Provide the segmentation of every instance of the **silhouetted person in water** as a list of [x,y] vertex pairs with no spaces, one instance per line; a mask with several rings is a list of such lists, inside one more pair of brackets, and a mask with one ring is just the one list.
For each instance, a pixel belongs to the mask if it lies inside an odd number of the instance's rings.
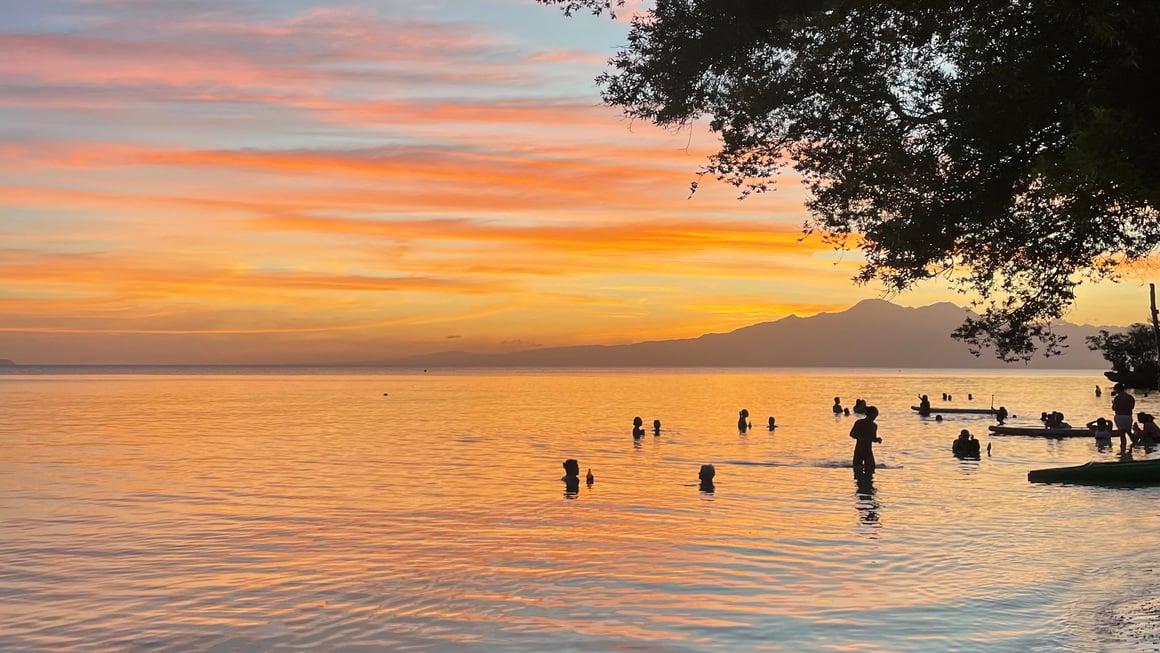
[[654,436],[659,436],[661,431],[661,422],[658,418],[653,421],[653,428]]
[[980,456],[980,442],[972,437],[968,429],[962,429],[958,438],[952,443],[952,452],[958,458],[973,458],[978,459]]
[[715,467],[709,463],[701,466],[699,473],[700,484],[699,488],[701,492],[707,492],[712,493],[715,489],[714,481],[715,475]]
[[840,397],[834,397],[834,404],[832,408],[834,414],[838,415],[843,413],[843,408],[840,402]]
[[999,425],[1004,424],[1005,420],[1008,418],[1009,414],[1006,408],[1001,405],[997,411],[996,410],[995,416]]
[[594,475],[589,467],[586,476],[586,482],[587,486],[591,487],[594,482]]
[[771,431],[775,430],[777,426],[775,419],[772,415],[768,419],[768,430]]
[[856,440],[853,456],[853,468],[855,477],[874,474],[876,467],[873,451],[873,444],[882,442],[881,438],[877,436],[878,425],[874,422],[880,411],[874,406],[868,406],[866,410],[866,416],[856,421],[851,429],[850,437]]
[[739,413],[738,428],[741,433],[745,433],[748,429],[750,427],[750,423],[748,421],[749,413],[747,409],[741,409]]
[[565,473],[561,480],[566,484],[566,494],[576,494],[579,490],[579,465],[577,459],[568,459],[563,462]]
[[1127,391],[1122,383],[1116,383],[1113,388],[1113,398],[1111,406],[1114,415],[1113,422],[1116,430],[1120,436],[1122,449],[1126,445],[1127,435],[1132,431],[1133,421],[1132,415],[1135,405],[1135,397]]
[[918,411],[921,416],[929,416],[931,411],[931,407],[930,402],[928,396],[924,394],[920,396],[919,411]]
[[973,394],[969,393],[968,394],[968,399],[969,401],[973,401]]
[[645,430],[643,428],[643,421],[641,417],[638,416],[633,419],[633,431],[632,431],[634,439],[638,439],[642,438],[645,434]]
[[1096,397],[1100,397],[1102,395],[1102,391],[1100,387],[1101,386],[1096,385],[1095,388],[1095,395]]
[[867,405],[865,400],[861,398],[857,398],[853,407],[853,412],[857,414],[864,414]]

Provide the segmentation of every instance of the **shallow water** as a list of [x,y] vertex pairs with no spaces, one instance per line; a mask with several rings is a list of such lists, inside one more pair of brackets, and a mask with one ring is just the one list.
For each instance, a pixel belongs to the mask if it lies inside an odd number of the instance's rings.
[[[0,375],[0,651],[259,651],[546,651],[1136,651],[1155,647],[1125,615],[1156,594],[1157,488],[1117,489],[1028,484],[1028,469],[1117,458],[1087,439],[987,438],[987,416],[948,416],[941,424],[909,411],[917,393],[954,395],[953,406],[1005,405],[1024,424],[1044,410],[1063,410],[1074,425],[1109,412],[1110,395],[1099,373],[1025,373],[853,370],[474,371],[418,373],[272,370],[216,376],[211,369],[159,374]],[[835,394],[849,407],[860,396],[881,408],[878,474],[861,493],[849,470],[851,417],[834,417],[829,409]],[[948,451],[961,427],[994,444],[990,458],[958,462]],[[562,460],[573,456],[597,479],[571,496],[560,481]],[[633,443],[631,421],[662,419],[662,435]],[[696,475],[703,462],[717,466],[715,493],[699,492]],[[738,409],[748,408],[755,429],[743,435],[735,429]],[[1140,409],[1160,410],[1160,395],[1139,398]],[[780,426],[771,434],[764,425],[771,414]]]

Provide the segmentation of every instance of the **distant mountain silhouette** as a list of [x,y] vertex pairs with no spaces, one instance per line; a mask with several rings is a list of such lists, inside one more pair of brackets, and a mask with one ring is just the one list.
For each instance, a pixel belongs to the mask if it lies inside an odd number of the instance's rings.
[[950,368],[1107,369],[1108,365],[1099,353],[1088,350],[1083,337],[1097,333],[1098,327],[1058,323],[1054,331],[1068,337],[1064,355],[1048,358],[1038,356],[1026,366],[1022,363],[1005,364],[986,351],[980,358],[971,355],[966,345],[950,338],[949,334],[971,314],[965,309],[946,302],[918,308],[902,307],[883,300],[867,299],[841,313],[822,313],[805,319],[792,315],[775,321],[756,324],[723,334],[707,334],[697,338],[646,342],[609,346],[575,346],[534,349],[502,354],[476,354],[464,352],[445,352],[389,361],[385,364],[430,367],[849,367]]

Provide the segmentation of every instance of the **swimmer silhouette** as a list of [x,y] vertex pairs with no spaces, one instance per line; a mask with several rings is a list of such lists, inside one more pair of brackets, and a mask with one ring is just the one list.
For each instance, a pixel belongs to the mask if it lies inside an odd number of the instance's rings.
[[741,409],[739,412],[738,429],[741,433],[745,433],[750,426],[748,419],[749,413],[747,409]]
[[579,478],[579,465],[577,459],[566,459],[563,463],[563,467],[565,471],[565,476],[560,480],[566,480],[571,477]]
[[593,485],[594,481],[594,476],[590,468],[588,468],[586,479],[586,483],[589,487]]
[[659,436],[661,429],[661,422],[658,418],[653,421],[653,428],[654,436]]
[[715,489],[714,479],[715,477],[715,467],[711,464],[706,464],[701,466],[699,473],[699,481],[700,479],[699,490],[702,492],[712,493]]
[[978,459],[980,452],[980,442],[973,437],[967,429],[962,429],[958,438],[952,444],[952,452],[955,457],[960,459],[967,458]]
[[768,419],[768,430],[773,431],[777,427],[774,416],[770,416]]
[[577,459],[566,459],[563,463],[565,474],[561,479],[565,484],[565,497],[574,496],[579,492],[579,467]]
[[843,408],[840,402],[840,397],[834,397],[834,403],[832,409],[833,413],[837,415],[843,413]]
[[642,426],[643,425],[643,421],[641,417],[638,416],[633,419],[633,430],[632,432],[634,439],[639,439],[645,435],[645,431]]

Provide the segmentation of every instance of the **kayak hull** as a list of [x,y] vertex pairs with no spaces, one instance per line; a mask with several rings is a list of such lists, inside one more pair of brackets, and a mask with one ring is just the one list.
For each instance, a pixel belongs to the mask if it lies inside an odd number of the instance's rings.
[[1094,431],[1086,428],[1053,428],[998,425],[992,425],[987,428],[995,436],[1022,436],[1055,438],[1074,437],[1094,437]]
[[1033,470],[1028,473],[1028,481],[1036,483],[1057,483],[1111,485],[1151,485],[1160,484],[1160,459],[1155,460],[1120,462],[1090,462],[1078,466]]
[[[929,411],[930,414],[993,414],[997,413],[997,409],[983,408],[984,409],[970,408],[962,408],[934,407],[932,406]],[[918,412],[922,412],[919,406],[911,406],[911,409]]]

